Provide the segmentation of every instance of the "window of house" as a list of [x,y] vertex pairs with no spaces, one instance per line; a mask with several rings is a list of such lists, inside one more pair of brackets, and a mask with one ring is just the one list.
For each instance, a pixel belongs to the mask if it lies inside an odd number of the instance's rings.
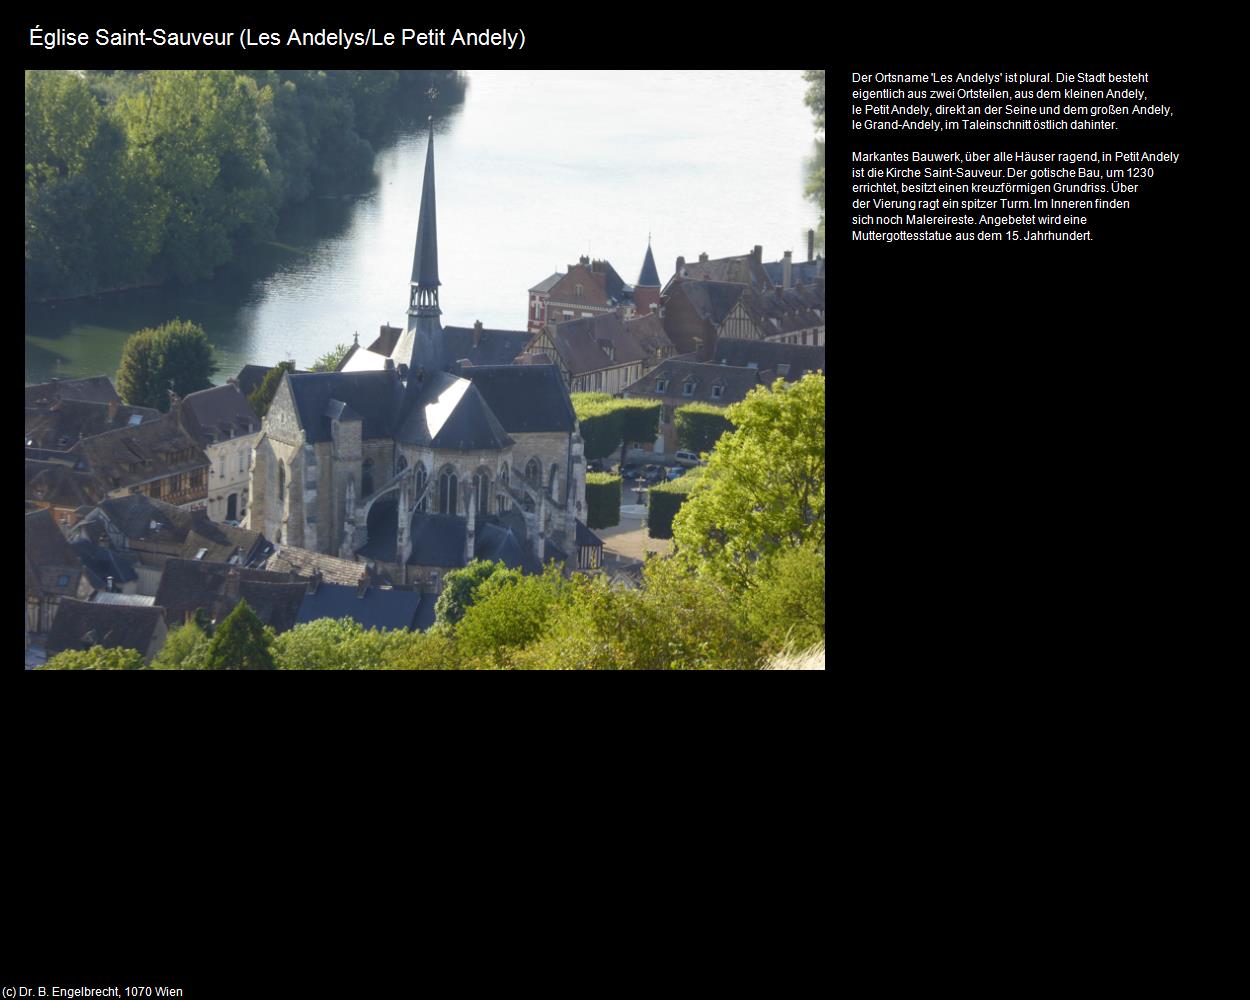
[[583,296],[583,286],[580,284],[575,284],[575,297],[579,298]]
[[695,382],[691,381],[686,381],[683,386],[683,396],[689,397],[694,395]]
[[661,379],[656,381],[655,392],[658,394],[662,394],[666,392],[668,384],[668,379]]
[[205,488],[205,479],[203,470],[197,470],[190,473],[190,487],[193,491]]
[[160,480],[157,480],[150,484],[149,491],[151,497],[156,498],[160,498],[162,494],[162,484]]
[[574,313],[569,310],[562,310],[563,317],[566,321],[574,319]]
[[722,397],[724,388],[722,385],[713,385],[711,394],[713,399],[718,399]]

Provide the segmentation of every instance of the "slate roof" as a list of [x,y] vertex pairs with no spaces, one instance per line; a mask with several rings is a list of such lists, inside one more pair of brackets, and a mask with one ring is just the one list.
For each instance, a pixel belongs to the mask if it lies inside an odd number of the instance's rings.
[[669,295],[684,295],[699,315],[718,328],[743,296],[747,286],[738,283],[701,280],[684,280],[676,283]]
[[86,505],[94,506],[107,492],[106,486],[89,473],[77,471],[61,462],[48,462],[26,459],[25,464],[25,500],[58,507],[74,509]]
[[261,422],[237,384],[225,384],[189,394],[182,399],[181,412],[187,429],[202,446],[226,440],[261,430]]
[[[547,332],[566,368],[574,376],[635,363],[644,359],[645,352],[620,317],[613,312],[548,325]],[[609,357],[604,344],[611,344],[614,356]]]
[[[760,291],[771,290],[772,284],[760,260],[754,252],[747,254],[703,261],[697,260],[686,260],[684,264],[685,277],[690,280],[703,281],[728,282],[749,286]],[[676,277],[680,280],[682,276],[679,271]]]
[[155,607],[155,597],[136,594],[116,593],[101,590],[92,594],[89,599],[89,603],[122,606]]
[[104,375],[90,378],[76,379],[52,380],[48,382],[25,387],[25,406],[30,407],[48,407],[57,400],[66,399],[84,400],[105,403],[112,402],[121,403],[121,399],[117,394],[110,380]]
[[576,418],[567,389],[556,367],[552,365],[509,365],[505,366],[477,366],[464,370],[463,377],[472,381],[499,422],[508,434],[558,431],[568,433],[574,429]]
[[518,568],[527,574],[540,574],[542,568],[529,546],[510,527],[491,521],[483,520],[479,522],[475,536],[475,559],[502,562],[510,568]]
[[[239,586],[239,599],[245,600],[261,621],[279,634],[292,628],[297,623],[302,604],[307,596],[307,585],[303,582],[268,582],[259,580],[241,579]],[[223,598],[217,618],[221,621],[222,613],[228,614],[235,604]]]
[[640,348],[646,358],[659,358],[669,355],[675,350],[675,346],[664,329],[662,321],[656,314],[650,313],[625,320],[624,324],[627,331]]
[[130,561],[126,556],[107,547],[95,544],[87,538],[81,538],[69,544],[81,563],[82,568],[93,588],[101,590],[106,589],[109,576],[113,578],[115,585],[120,585],[137,579],[137,575]]
[[[207,550],[202,558],[212,562],[226,562],[237,553],[242,565],[268,555],[267,544],[260,532],[212,521],[204,510],[185,510],[141,494],[133,494],[125,497],[105,499],[98,506],[132,547],[158,551],[190,559],[202,548]],[[159,527],[151,528],[152,522],[156,522]]]
[[51,512],[45,509],[25,514],[25,557],[27,569],[27,596],[73,595],[77,592],[82,572],[78,557],[56,524]]
[[306,594],[296,620],[297,625],[323,618],[351,618],[364,628],[399,629],[410,629],[414,627],[419,606],[426,599],[432,607],[436,600],[432,597],[424,598],[419,592],[368,587],[361,596],[359,587],[326,583],[322,583],[314,593]]
[[[274,366],[268,366],[249,364],[244,366],[234,380],[238,387],[245,397],[250,396],[260,385],[268,373]],[[297,368],[294,373],[301,373]]]
[[390,355],[403,332],[403,327],[393,327],[385,324],[380,327],[380,336],[368,347],[369,351],[386,356]]
[[453,515],[417,513],[413,516],[411,529],[412,551],[407,564],[457,568],[465,565],[466,530],[467,524],[465,519]]
[[431,120],[430,127],[417,235],[411,281],[424,287],[433,287],[440,284],[438,273],[435,183],[433,149],[433,126]]
[[[814,283],[818,278],[823,280],[825,274],[824,259],[819,256],[813,261],[792,261],[792,284],[797,285]],[[773,262],[764,262],[762,266],[769,279],[775,287],[780,288],[783,278],[783,259]]]
[[[632,288],[626,284],[609,262],[582,257],[577,264],[569,265],[567,272],[549,289],[550,299],[553,303],[593,306],[603,306],[596,301],[597,296],[588,293],[585,287],[588,283],[611,307],[632,299]],[[579,298],[575,293],[575,286],[580,283],[584,288],[584,294]]]
[[395,436],[397,442],[451,450],[500,450],[514,443],[472,382],[467,379],[442,372],[427,374],[416,404],[412,406]]
[[[255,582],[293,586],[306,591],[306,583],[292,583],[287,575],[234,566],[224,563],[172,558],[167,562],[155,596],[157,605],[165,608],[170,623],[181,623],[187,614],[192,614],[201,607],[212,617],[219,619],[232,608],[237,601],[224,598],[227,581],[233,570],[239,574],[239,591],[241,596],[247,596],[245,585]],[[290,600],[290,594],[260,592],[257,596],[267,611],[285,607]],[[254,605],[259,616],[262,609]]]
[[131,425],[131,419],[137,417],[140,422],[160,418],[160,412],[154,409],[68,398],[56,400],[48,407],[27,407],[25,414],[25,430],[27,447],[66,450],[81,439]]
[[112,648],[128,648],[147,654],[155,632],[164,618],[164,609],[158,606],[154,607],[93,603],[64,598],[60,601],[57,613],[47,639],[46,648],[49,656],[68,649],[81,650],[97,645]]
[[748,290],[742,297],[743,308],[764,337],[788,333],[824,325],[824,283],[822,279],[813,285],[795,287],[787,290],[778,289],[763,294]]
[[598,536],[581,521],[575,521],[576,529],[576,543],[579,548],[586,547],[602,547],[604,543],[602,539]]
[[789,372],[783,377],[790,381],[800,379],[805,371],[825,371],[825,347],[796,345],[756,340],[737,339],[721,337],[716,341],[712,359],[714,363],[745,368],[753,364],[761,371],[776,371],[779,364],[790,364]]
[[398,376],[394,371],[374,371],[348,372],[290,374],[286,377],[307,442],[331,441],[331,420],[326,414],[327,407],[332,399],[346,404],[363,418],[362,435],[364,439],[392,437],[402,389]]
[[558,272],[551,275],[528,290],[537,293],[549,292],[551,288],[560,281],[563,276]]
[[338,584],[355,587],[367,572],[366,565],[301,548],[285,545],[276,549],[265,562],[264,568],[272,572],[293,574],[306,579],[320,572],[325,583]]
[[636,285],[638,287],[660,287],[661,284],[649,242],[644,260]]
[[431,628],[435,622],[436,598],[424,598],[418,606],[413,625],[413,630],[424,632]]
[[474,365],[510,365],[514,358],[523,351],[530,337],[528,331],[481,329],[477,347],[473,345],[474,328],[468,327],[443,327],[448,359],[455,361],[466,358]]
[[82,458],[96,478],[113,490],[163,477],[209,467],[209,461],[197,441],[182,428],[175,413],[166,413],[158,419],[85,438],[69,449]]
[[[625,398],[645,398],[660,399],[678,406],[691,402],[702,402],[723,406],[740,401],[759,383],[759,371],[752,369],[668,359],[622,391]],[[693,394],[689,396],[684,395],[683,388],[688,378],[693,378],[695,383]],[[655,393],[656,381],[667,378],[668,384],[663,394]],[[723,385],[723,394],[718,398],[712,397],[712,387],[717,384]]]

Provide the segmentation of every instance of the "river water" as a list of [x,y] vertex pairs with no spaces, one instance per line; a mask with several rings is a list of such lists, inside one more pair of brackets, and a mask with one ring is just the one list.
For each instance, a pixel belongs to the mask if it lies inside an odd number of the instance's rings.
[[[466,99],[434,121],[441,307],[445,325],[525,329],[528,288],[586,254],[608,260],[627,282],[636,281],[649,236],[662,282],[673,275],[675,257],[740,255],[760,243],[768,261],[791,249],[796,260],[806,257],[806,231],[817,224],[816,207],[802,196],[808,161],[814,150],[810,110],[802,103],[806,84],[796,71],[469,71]],[[114,374],[126,336],[178,316],[202,324],[217,349],[220,383],[246,363],[269,364],[292,357],[304,368],[337,343],[350,343],[354,330],[367,345],[382,323],[403,324],[417,225],[427,134],[423,123],[399,130],[396,140],[378,151],[373,189],[357,197],[313,199],[285,213],[274,241],[207,282],[175,288],[141,290],[26,308],[26,381]]]

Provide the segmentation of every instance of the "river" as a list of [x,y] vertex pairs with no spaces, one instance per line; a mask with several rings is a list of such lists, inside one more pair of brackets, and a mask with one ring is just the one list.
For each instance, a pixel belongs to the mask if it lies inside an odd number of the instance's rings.
[[[791,249],[796,260],[806,257],[806,231],[817,224],[817,208],[803,196],[808,161],[815,150],[800,71],[469,71],[466,100],[434,121],[441,307],[445,325],[525,329],[528,288],[586,254],[608,260],[628,283],[637,279],[649,236],[662,282],[673,274],[675,257],[740,255],[760,243],[768,261]],[[214,381],[222,382],[246,363],[270,364],[291,357],[303,368],[338,343],[371,342],[382,323],[403,324],[417,223],[427,135],[423,123],[406,126],[376,157],[374,188],[358,197],[313,199],[286,212],[273,241],[208,282],[26,307],[26,383],[52,378],[114,375],[125,339],[137,330],[180,316],[205,327],[221,365]]]

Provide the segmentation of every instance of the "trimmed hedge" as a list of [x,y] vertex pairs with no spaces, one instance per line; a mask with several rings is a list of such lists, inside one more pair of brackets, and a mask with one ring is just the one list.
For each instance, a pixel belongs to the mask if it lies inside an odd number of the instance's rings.
[[679,448],[699,454],[711,451],[723,434],[734,429],[733,425],[726,416],[726,409],[705,403],[692,403],[678,408],[674,415],[674,424]]
[[653,538],[668,539],[672,538],[672,525],[673,519],[702,474],[702,467],[698,467],[673,481],[651,487],[649,493],[647,519],[648,536]]
[[621,481],[619,477],[608,473],[592,473],[587,473],[586,482],[587,526],[592,529],[611,527],[620,524]]
[[584,454],[587,461],[609,457],[625,443],[640,442],[652,442],[657,438],[661,404],[647,400],[616,399],[605,393],[571,393],[572,400],[584,445]]

